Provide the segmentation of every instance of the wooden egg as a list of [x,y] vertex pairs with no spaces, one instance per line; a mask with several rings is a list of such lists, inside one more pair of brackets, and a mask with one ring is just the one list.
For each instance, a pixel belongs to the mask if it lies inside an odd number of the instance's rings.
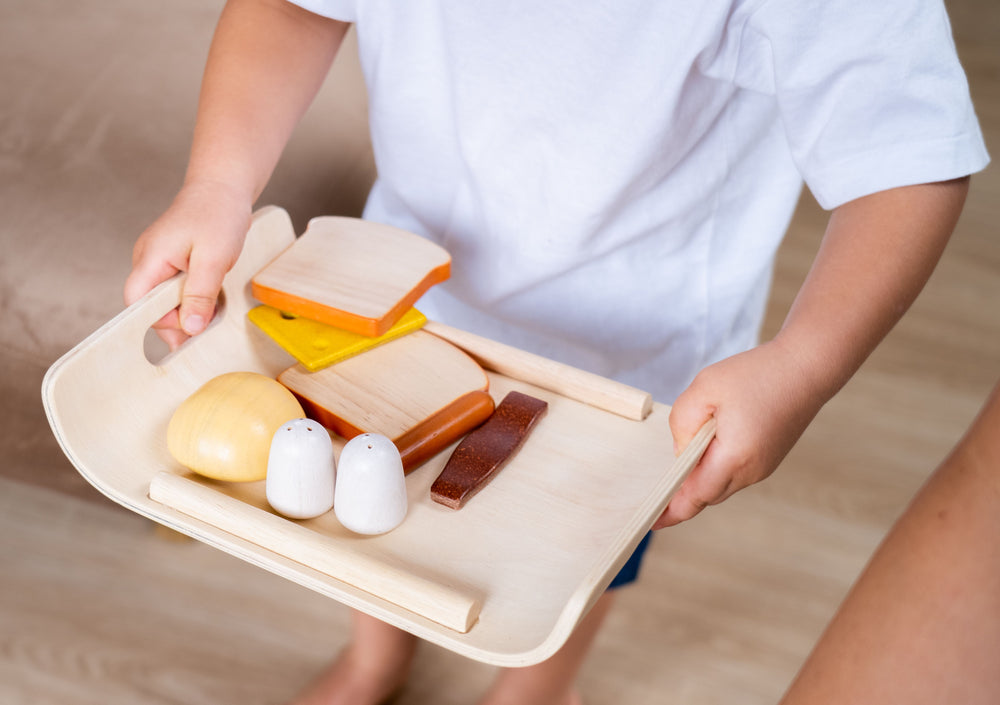
[[403,467],[399,452],[391,440],[380,434],[365,433],[354,437],[346,444],[341,452],[337,473],[334,510],[338,519],[346,528],[357,533],[373,535],[387,532],[397,527],[404,520],[407,510],[407,498]]
[[321,515],[332,509],[334,502],[336,467],[332,442],[326,429],[317,422],[306,418],[300,418],[284,424],[275,432],[270,447],[265,487],[267,501],[275,511],[287,517],[295,519],[310,519]]
[[167,432],[168,449],[176,460],[193,471],[214,479],[228,481],[260,481],[266,476],[270,443],[276,430],[287,421],[304,416],[305,412],[292,393],[273,378],[254,372],[231,372],[212,378],[185,400],[172,415]]

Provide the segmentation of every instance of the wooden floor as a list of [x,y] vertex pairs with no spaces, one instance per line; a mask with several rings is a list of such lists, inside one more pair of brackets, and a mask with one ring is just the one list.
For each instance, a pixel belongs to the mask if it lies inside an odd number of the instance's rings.
[[[916,489],[962,434],[1000,374],[1000,179],[995,167],[974,179],[968,205],[944,258],[917,304],[848,386],[823,410],[773,478],[684,525],[657,534],[640,583],[624,591],[580,679],[587,705],[686,703],[692,705],[773,703],[778,699],[868,556]],[[328,661],[346,639],[347,611],[338,604],[198,543],[166,540],[149,523],[101,498],[78,477],[52,441],[37,399],[40,377],[49,361],[21,354],[12,340],[0,339],[4,385],[0,401],[0,701],[3,705],[280,704]],[[985,0],[949,2],[960,50],[989,146],[1000,145],[1000,10]],[[412,682],[396,701],[401,705],[471,703],[489,682],[494,670],[430,646],[420,651]],[[826,215],[806,196],[779,257],[766,333],[775,331],[815,251]]]

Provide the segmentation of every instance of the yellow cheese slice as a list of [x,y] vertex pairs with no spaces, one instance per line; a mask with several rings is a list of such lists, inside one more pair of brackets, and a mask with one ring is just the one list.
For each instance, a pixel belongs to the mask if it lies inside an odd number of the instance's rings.
[[376,337],[365,336],[309,319],[290,315],[270,306],[262,305],[250,310],[247,315],[250,320],[310,371],[316,371],[421,328],[428,319],[416,308],[411,308],[385,333]]

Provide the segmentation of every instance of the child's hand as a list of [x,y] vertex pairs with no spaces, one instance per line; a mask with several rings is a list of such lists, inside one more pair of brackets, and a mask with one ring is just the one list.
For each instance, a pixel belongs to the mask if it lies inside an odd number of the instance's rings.
[[203,331],[214,314],[216,302],[224,276],[234,265],[241,251],[250,220],[251,205],[222,186],[198,185],[183,188],[168,210],[140,235],[133,249],[133,268],[124,286],[125,303],[129,306],[157,285],[181,271],[187,272],[180,306],[164,316],[153,326],[171,349],[175,349],[189,337]]
[[932,272],[955,225],[969,186],[968,177],[952,181],[895,188],[850,201],[834,209],[815,261],[776,338],[745,353],[728,358],[703,370],[675,403],[670,418],[671,432],[682,449],[711,415],[716,417],[716,435],[701,461],[674,496],[654,527],[659,529],[689,519],[706,506],[718,503],[737,491],[770,475],[825,402],[849,379],[913,301]]
[[678,490],[653,528],[657,529],[677,524],[694,516],[707,506],[719,503],[737,491],[768,477],[788,452],[826,400],[793,353],[774,340],[749,351],[726,359],[703,370],[674,403],[669,423],[679,452],[712,415],[717,419],[716,435],[700,462]]

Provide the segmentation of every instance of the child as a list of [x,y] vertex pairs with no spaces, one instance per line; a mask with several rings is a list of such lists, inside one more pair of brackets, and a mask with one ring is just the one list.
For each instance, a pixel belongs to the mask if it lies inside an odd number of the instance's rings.
[[[453,256],[453,279],[422,297],[421,310],[436,319],[650,390],[658,400],[674,403],[670,426],[679,448],[713,415],[718,433],[701,462],[668,505],[656,528],[679,523],[771,473],[824,403],[843,385],[916,297],[940,256],[963,204],[969,176],[988,162],[940,0],[870,3],[865,0],[712,0],[694,5],[666,0],[453,2],[367,0],[230,0],[220,20],[207,63],[188,173],[173,205],[138,239],[125,294],[129,303],[178,270],[188,272],[181,306],[159,324],[174,346],[208,324],[222,278],[241,250],[251,210],[296,123],[318,89],[349,25],[355,23],[369,96],[372,142],[379,174],[364,214],[441,242]],[[299,703],[379,702],[400,685],[414,650],[413,637],[358,614],[351,645]],[[832,215],[816,261],[777,337],[756,346],[774,257],[804,180]],[[538,666],[501,672],[484,703],[560,703],[577,701],[572,682],[614,594],[609,590],[560,652]]]

